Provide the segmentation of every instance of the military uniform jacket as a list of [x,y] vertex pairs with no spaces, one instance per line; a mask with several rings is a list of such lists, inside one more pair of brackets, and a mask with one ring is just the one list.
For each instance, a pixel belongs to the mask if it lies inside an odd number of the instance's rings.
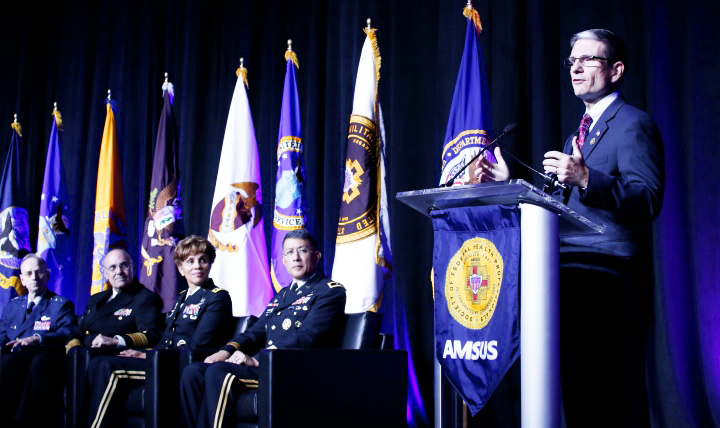
[[262,349],[271,346],[278,348],[315,348],[330,347],[339,345],[343,327],[346,292],[343,286],[318,272],[297,290],[291,292],[290,287],[284,288],[271,300],[266,309],[255,324],[247,331],[234,337],[223,349],[231,353],[238,350],[252,356]]
[[36,334],[40,336],[43,345],[64,345],[70,335],[76,334],[77,326],[73,302],[47,289],[33,310],[24,321],[28,300],[28,295],[16,297],[8,303],[0,323],[0,345],[4,345],[11,340],[32,336]]
[[124,339],[127,347],[151,347],[158,343],[162,334],[162,300],[157,294],[147,289],[134,278],[132,283],[122,288],[121,292],[113,299],[108,301],[113,293],[112,289],[101,292],[91,296],[84,315],[80,323],[78,332],[68,344],[68,347],[83,345],[89,348],[94,338],[99,334],[110,337],[118,335]]
[[230,294],[225,290],[215,286],[213,280],[209,279],[188,298],[186,290],[181,292],[173,308],[166,316],[166,328],[161,341],[155,349],[187,348],[216,348],[223,345],[232,333],[232,304]]

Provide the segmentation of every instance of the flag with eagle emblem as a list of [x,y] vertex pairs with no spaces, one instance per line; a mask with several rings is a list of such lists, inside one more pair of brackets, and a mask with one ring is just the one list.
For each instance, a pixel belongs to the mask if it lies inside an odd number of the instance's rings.
[[234,316],[260,315],[273,295],[270,276],[262,210],[262,196],[260,166],[257,144],[246,89],[247,70],[241,65],[237,72],[238,77],[231,103],[224,137],[212,205],[208,238],[216,248],[218,254],[209,275],[218,286],[228,290],[232,299]]
[[163,300],[163,312],[169,312],[172,308],[183,284],[178,284],[178,272],[174,262],[174,252],[176,245],[184,234],[178,155],[178,147],[172,110],[174,95],[173,85],[166,80],[162,87],[164,103],[159,122],[154,154],[148,210],[140,252],[140,265],[138,271],[139,281],[149,289],[159,294]]

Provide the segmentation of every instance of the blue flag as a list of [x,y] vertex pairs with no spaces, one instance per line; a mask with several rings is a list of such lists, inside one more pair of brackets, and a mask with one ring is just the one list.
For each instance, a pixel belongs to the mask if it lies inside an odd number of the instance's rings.
[[[491,141],[492,129],[491,110],[487,80],[479,37],[481,27],[478,12],[469,4],[465,9],[464,14],[467,18],[465,45],[452,102],[445,138],[443,142],[441,184],[445,183],[451,178],[483,147]],[[470,165],[452,184],[464,184],[478,182],[474,175],[474,166]],[[496,159],[489,149],[484,155],[492,162],[496,163]]]
[[24,202],[25,193],[20,190],[19,161],[19,144],[22,136],[20,124],[16,120],[12,125],[12,136],[0,184],[0,313],[6,305],[15,295],[26,293],[20,281],[19,277],[21,258],[30,251],[28,214]]
[[435,235],[433,260],[435,305],[435,352],[443,371],[475,415],[487,401],[497,385],[519,355],[518,283],[519,279],[520,239],[519,215],[517,207],[495,206],[484,207],[480,206],[438,210],[431,213]]
[[302,140],[302,134],[299,99],[295,74],[297,59],[294,52],[288,50],[286,54],[286,74],[285,78],[278,139],[277,158],[278,165],[276,178],[275,207],[274,211],[271,260],[271,274],[274,287],[276,291],[292,283],[292,278],[287,272],[282,262],[283,239],[289,231],[305,228],[305,179],[304,146]]
[[69,209],[64,170],[61,158],[60,146],[62,126],[62,117],[59,111],[53,110],[54,118],[49,140],[42,191],[40,198],[39,229],[38,233],[37,250],[38,255],[44,259],[51,274],[47,287],[56,293],[72,300],[76,300],[75,255],[74,242],[76,237],[70,232],[73,230],[72,217]]

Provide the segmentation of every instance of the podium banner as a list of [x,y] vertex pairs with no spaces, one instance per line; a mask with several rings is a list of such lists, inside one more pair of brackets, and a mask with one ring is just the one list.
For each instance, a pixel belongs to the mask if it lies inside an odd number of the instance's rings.
[[435,341],[436,355],[447,377],[467,404],[473,415],[480,411],[500,381],[519,355],[519,301],[518,294],[520,247],[520,229],[518,208],[513,206],[478,206],[431,211],[434,233],[434,255]]

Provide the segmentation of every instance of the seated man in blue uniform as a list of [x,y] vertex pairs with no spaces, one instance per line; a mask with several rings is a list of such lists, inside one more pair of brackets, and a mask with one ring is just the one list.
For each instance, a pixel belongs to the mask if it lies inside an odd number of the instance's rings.
[[159,340],[162,334],[161,299],[157,294],[149,290],[136,280],[133,261],[127,252],[121,249],[113,249],[104,258],[104,271],[111,288],[90,297],[85,313],[79,325],[79,329],[66,346],[68,353],[75,346],[96,347],[143,347],[154,346]]
[[[222,345],[232,334],[232,302],[228,292],[216,286],[209,276],[211,266],[216,256],[215,248],[209,241],[198,236],[191,236],[182,240],[177,246],[174,253],[174,260],[180,274],[187,280],[188,289],[181,292],[173,308],[166,316],[166,326],[162,339],[155,349],[202,348],[215,348]],[[126,400],[130,389],[141,384],[146,370],[145,351],[127,349],[121,352],[119,357],[97,357],[91,362],[88,372],[91,391],[90,416],[89,420],[93,427],[121,425],[122,416],[118,411]],[[127,371],[133,371],[134,379],[129,379],[126,375]]]
[[181,407],[188,427],[197,427],[222,426],[234,425],[235,411],[233,404],[238,393],[249,388],[258,388],[258,360],[252,356],[265,349],[334,347],[339,345],[342,332],[346,294],[343,286],[324,276],[316,267],[321,255],[312,236],[305,229],[288,232],[283,241],[283,262],[288,272],[295,280],[290,285],[282,289],[271,301],[257,322],[245,333],[237,335],[217,352],[206,358],[204,363],[194,363],[183,372],[181,388]]
[[[56,346],[61,350],[69,335],[73,334],[77,327],[73,302],[47,289],[46,285],[50,276],[45,261],[35,254],[28,254],[22,259],[20,279],[29,294],[10,300],[0,323],[0,345],[4,347],[0,371],[0,412],[3,416],[3,426],[27,425],[34,426],[46,424],[50,426],[61,423],[59,417],[62,413],[62,388],[64,381],[64,360],[44,353],[9,352],[19,351],[21,347],[37,345]],[[43,402],[43,412],[37,412],[37,405]]]

